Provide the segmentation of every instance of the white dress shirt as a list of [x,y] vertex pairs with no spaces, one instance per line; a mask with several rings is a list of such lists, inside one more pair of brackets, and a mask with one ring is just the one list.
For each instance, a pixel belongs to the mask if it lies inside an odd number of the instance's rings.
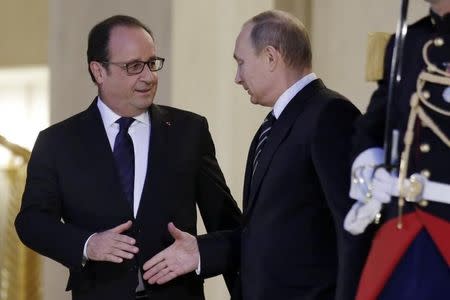
[[275,118],[278,119],[282,112],[285,108],[298,92],[299,92],[307,85],[314,80],[318,78],[317,77],[315,73],[309,73],[309,74],[303,77],[286,90],[281,96],[277,99],[273,108],[273,113]]
[[[132,139],[134,148],[135,166],[134,191],[134,199],[133,212],[135,217],[136,217],[139,206],[145,180],[147,171],[147,165],[150,141],[151,127],[149,112],[147,111],[133,118],[136,120],[131,125],[128,132]],[[115,122],[121,117],[114,112],[98,97],[97,105],[100,112],[107,136],[112,150],[113,152],[115,139],[119,131],[119,124]]]

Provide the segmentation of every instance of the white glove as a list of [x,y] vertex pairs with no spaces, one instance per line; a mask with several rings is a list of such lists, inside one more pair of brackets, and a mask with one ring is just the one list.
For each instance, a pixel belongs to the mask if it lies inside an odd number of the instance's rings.
[[355,202],[350,210],[347,214],[344,220],[344,229],[354,235],[362,234],[367,227],[367,226],[374,221],[377,215],[381,211],[382,203],[378,201],[370,201],[366,203],[360,202]]
[[372,178],[375,165],[380,165],[383,161],[384,154],[384,150],[381,148],[369,148],[361,153],[354,161],[352,165],[352,173],[351,184],[349,194],[351,198],[364,203],[367,199],[370,192],[370,185]]
[[398,187],[398,178],[388,173],[385,168],[380,168],[376,170],[370,185],[371,187],[369,193],[371,194],[371,198],[365,198],[364,201],[359,201],[354,204],[344,219],[344,229],[354,235],[362,234],[367,227],[371,223],[377,218],[381,210],[383,203],[389,203],[391,200],[391,196],[399,196]]
[[372,181],[372,199],[384,203],[389,203],[391,199],[391,196],[399,196],[398,177],[393,175],[389,174],[385,168],[380,168],[375,171],[374,177]]

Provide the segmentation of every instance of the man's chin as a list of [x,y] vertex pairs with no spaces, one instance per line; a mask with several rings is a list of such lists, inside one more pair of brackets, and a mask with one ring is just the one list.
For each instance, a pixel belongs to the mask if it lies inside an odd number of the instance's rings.
[[258,104],[258,103],[257,99],[253,96],[251,94],[250,98],[250,102],[253,104]]
[[154,99],[153,95],[140,95],[142,96],[135,97],[133,102],[134,102],[135,107],[141,109],[146,109],[152,105]]

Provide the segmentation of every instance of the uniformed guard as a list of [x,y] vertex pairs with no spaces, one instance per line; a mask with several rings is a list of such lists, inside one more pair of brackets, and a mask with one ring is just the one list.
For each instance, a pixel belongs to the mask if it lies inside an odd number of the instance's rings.
[[356,156],[352,168],[351,197],[357,200],[345,219],[344,228],[355,235],[367,230],[377,230],[360,282],[356,299],[450,299],[450,105],[450,0],[431,0],[430,15],[409,26],[404,43],[404,51],[401,63],[401,78],[396,97],[390,107],[393,116],[392,127],[397,134],[400,156],[397,160],[395,139],[392,148],[394,169],[383,165],[383,136],[389,78],[394,45],[392,36],[387,44],[383,76],[378,82],[378,88],[373,94],[366,114],[356,122],[355,151]]

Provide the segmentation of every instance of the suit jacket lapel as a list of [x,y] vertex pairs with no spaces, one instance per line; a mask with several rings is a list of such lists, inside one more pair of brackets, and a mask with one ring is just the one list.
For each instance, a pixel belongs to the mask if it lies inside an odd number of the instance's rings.
[[85,155],[85,159],[88,160],[92,170],[98,173],[97,177],[108,186],[108,195],[101,195],[101,197],[107,200],[110,205],[118,205],[121,212],[122,211],[126,211],[132,218],[132,210],[125,199],[122,191],[120,188],[120,183],[115,166],[114,159],[112,152],[100,113],[97,106],[97,99],[95,99],[88,109],[82,113],[80,125],[80,137],[85,145],[83,148],[86,152]]
[[[253,175],[253,180],[250,176],[246,177],[245,186],[250,186],[248,205],[248,209],[244,212],[245,216],[251,209],[259,192],[260,186],[276,151],[279,146],[288,134],[298,116],[305,108],[308,104],[309,100],[315,95],[318,90],[325,87],[320,79],[316,79],[303,88],[287,105],[278,119],[272,127],[269,139],[266,144],[259,160],[258,166]],[[246,175],[248,173],[248,169],[251,168],[251,164],[247,163]]]
[[[140,202],[139,208],[137,214],[137,219],[139,219],[144,211],[148,212],[150,210],[157,211],[159,215],[162,212],[169,211],[168,208],[162,208],[161,206],[167,205],[166,201],[156,201],[164,195],[167,182],[166,178],[168,175],[168,159],[167,154],[169,134],[169,130],[171,125],[171,121],[166,111],[154,104],[149,108],[151,124],[151,128],[146,177]],[[143,208],[147,205],[147,209]]]
[[256,148],[258,139],[257,135],[259,131],[257,131],[252,141],[249,149],[248,154],[246,165],[244,180],[243,195],[243,209],[244,213],[246,212],[250,196],[250,187],[252,176],[252,167]]

